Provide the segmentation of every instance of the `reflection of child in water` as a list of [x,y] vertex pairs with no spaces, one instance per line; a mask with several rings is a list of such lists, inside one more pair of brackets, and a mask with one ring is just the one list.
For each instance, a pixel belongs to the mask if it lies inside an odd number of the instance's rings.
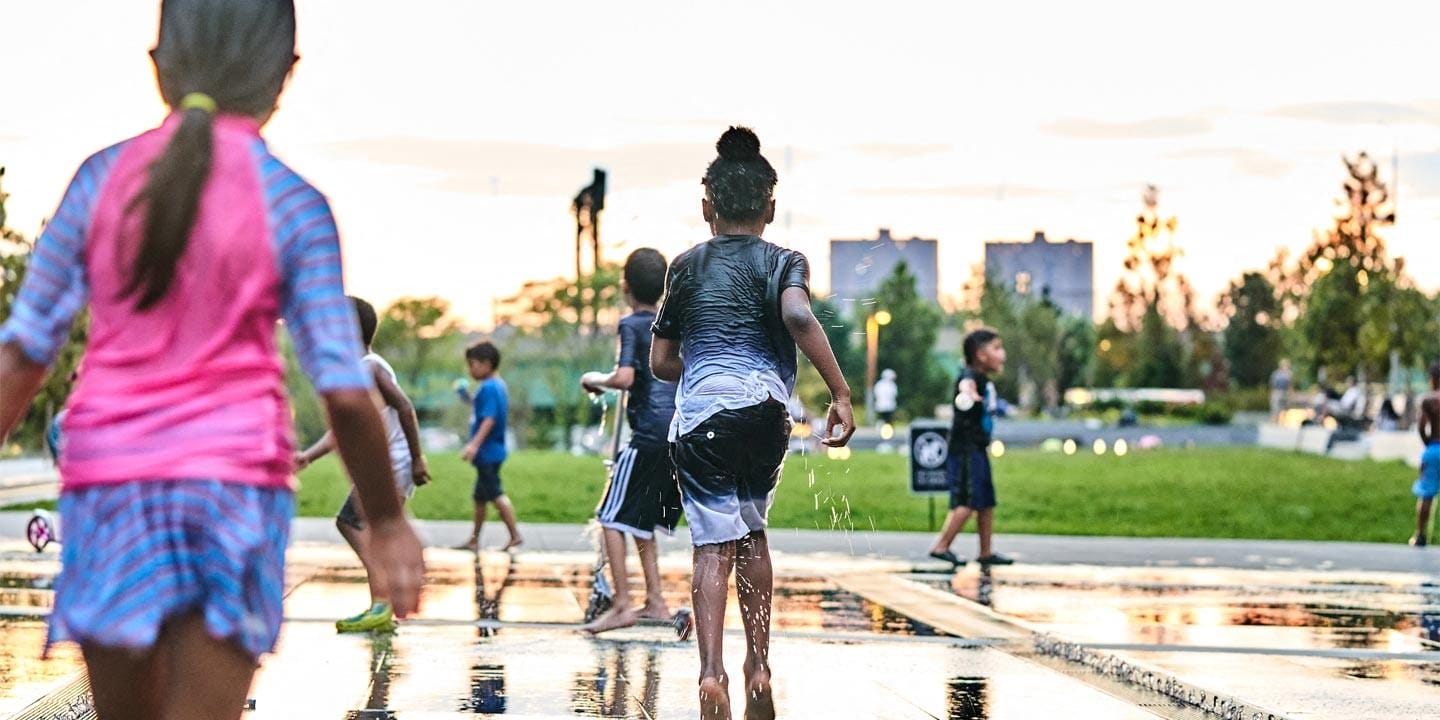
[[505,686],[505,670],[503,665],[485,664],[476,664],[471,671],[471,689],[470,696],[460,707],[460,712],[468,712],[480,714],[504,714],[507,709],[507,698]]

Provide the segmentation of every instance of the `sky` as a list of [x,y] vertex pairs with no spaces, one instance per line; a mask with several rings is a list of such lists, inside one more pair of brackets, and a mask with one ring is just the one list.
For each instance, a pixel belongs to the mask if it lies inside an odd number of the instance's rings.
[[[731,123],[755,128],[780,175],[779,216],[765,237],[811,256],[816,291],[828,288],[828,240],[874,237],[878,228],[940,240],[941,288],[957,295],[989,240],[1027,239],[1035,232],[1096,242],[1097,301],[1114,284],[1146,183],[1160,186],[1160,212],[1179,218],[1175,240],[1187,253],[1180,266],[1208,302],[1244,269],[1263,266],[1280,246],[1300,250],[1332,216],[1344,172],[1340,155],[1368,149],[1389,176],[1398,155],[1398,223],[1383,234],[1424,289],[1440,288],[1440,91],[1432,46],[1440,5],[1413,2],[1203,3],[1107,2],[733,2],[496,3],[467,0],[297,0],[300,64],[266,135],[273,150],[329,196],[343,235],[348,289],[382,304],[401,296],[443,295],[462,319],[481,329],[491,324],[491,300],[513,294],[526,281],[574,272],[572,198],[598,165],[611,173],[602,233],[607,260],[647,245],[671,256],[709,237],[699,212],[700,178],[719,134]],[[146,52],[154,43],[159,3],[153,0],[0,0],[0,151],[11,226],[29,234],[52,212],[74,170],[89,153],[157,125],[164,115]]]

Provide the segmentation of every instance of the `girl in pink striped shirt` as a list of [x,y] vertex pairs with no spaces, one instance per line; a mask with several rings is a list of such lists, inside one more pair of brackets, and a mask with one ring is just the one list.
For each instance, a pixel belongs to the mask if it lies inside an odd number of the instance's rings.
[[343,293],[338,236],[325,198],[271,154],[260,134],[296,61],[293,0],[164,0],[154,61],[161,94],[174,111],[160,127],[101,151],[84,161],[39,242],[11,315],[0,329],[0,427],[7,435],[23,416],[77,313],[88,304],[92,316],[85,366],[67,407],[60,507],[66,533],[50,638],[80,642],[100,718],[239,718],[258,656],[274,647],[282,616],[284,553],[293,507],[293,437],[275,338],[276,321],[283,318],[305,369],[323,398],[345,462],[355,481],[398,616],[415,609],[423,570],[419,542],[404,517],[390,477],[383,424],[373,405],[349,302]]

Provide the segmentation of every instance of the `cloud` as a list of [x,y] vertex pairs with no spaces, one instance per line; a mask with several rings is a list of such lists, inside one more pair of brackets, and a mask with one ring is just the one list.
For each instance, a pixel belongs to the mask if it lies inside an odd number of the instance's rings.
[[1206,118],[1195,116],[1175,116],[1124,122],[1113,122],[1082,118],[1065,118],[1042,126],[1041,131],[1072,139],[1150,139],[1183,137],[1209,133],[1214,125]]
[[1415,122],[1440,123],[1440,115],[1423,105],[1377,102],[1321,102],[1283,106],[1273,109],[1268,114],[1272,116],[1293,119],[1325,122],[1335,124],[1376,124],[1388,122]]
[[1195,148],[1169,154],[1171,158],[1187,160],[1219,160],[1231,162],[1237,172],[1248,175],[1271,178],[1286,176],[1295,167],[1292,162],[1263,151],[1237,147],[1215,147],[1213,148]]
[[856,150],[864,154],[894,160],[907,159],[942,153],[951,149],[951,145],[941,144],[907,143],[865,143],[852,146]]
[[1029,198],[1052,197],[1064,194],[1063,190],[1021,185],[991,184],[975,184],[925,187],[885,187],[865,188],[857,191],[860,195],[872,197],[946,197],[1003,200],[1007,198]]
[[335,154],[384,164],[436,171],[441,176],[431,184],[434,188],[456,192],[516,195],[572,194],[589,181],[591,167],[603,167],[610,173],[611,188],[652,188],[684,180],[698,182],[714,151],[707,146],[690,143],[632,145],[613,148],[591,149],[552,145],[480,140],[449,140],[404,136],[396,136],[327,143],[322,149]]

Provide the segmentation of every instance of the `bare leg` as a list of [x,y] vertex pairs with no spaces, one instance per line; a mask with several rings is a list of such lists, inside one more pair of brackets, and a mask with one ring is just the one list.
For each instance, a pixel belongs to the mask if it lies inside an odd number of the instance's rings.
[[775,714],[771,690],[771,670],[768,660],[769,641],[773,594],[773,572],[766,534],[760,530],[739,541],[736,553],[736,587],[747,638],[747,653],[744,669],[746,681],[746,720],[774,720]]
[[524,541],[519,531],[513,506],[506,495],[501,495],[495,499],[494,503],[509,533],[509,541],[502,549],[507,551],[522,545]]
[[381,576],[384,572],[371,566],[368,557],[369,530],[359,530],[343,522],[337,520],[336,524],[340,533],[355,553],[365,569],[372,603],[388,602],[388,587]]
[[646,600],[640,612],[640,617],[649,619],[668,620],[672,617],[663,595],[663,589],[658,568],[658,551],[656,539],[643,539],[636,537],[635,543],[642,567],[646,589]]
[[162,709],[161,686],[164,664],[154,651],[138,656],[128,651],[86,644],[82,649],[97,714],[101,720],[146,720],[160,717]]
[[1416,531],[1415,536],[1411,539],[1411,544],[1418,545],[1426,543],[1428,540],[1427,534],[1433,503],[1433,499],[1422,499],[1417,502],[1416,517]]
[[472,533],[468,541],[456,547],[456,549],[467,549],[473,552],[478,552],[479,548],[479,541],[487,515],[487,508],[486,503],[477,501],[475,505],[473,526]]
[[168,624],[160,637],[167,668],[164,709],[159,717],[165,720],[236,720],[240,718],[256,667],[252,658],[231,643],[214,639],[207,633],[202,616],[192,613]]
[[953,508],[947,517],[946,522],[931,551],[936,552],[943,552],[949,550],[955,538],[961,531],[971,515],[971,508],[964,506]]
[[977,511],[977,533],[979,537],[980,557],[989,557],[992,553],[993,520],[994,508],[988,508]]
[[701,717],[710,720],[729,720],[731,716],[728,692],[728,678],[724,671],[722,654],[725,612],[728,596],[729,577],[735,565],[736,542],[696,546],[693,555],[692,600],[695,611],[701,667],[699,694]]
[[633,607],[626,564],[626,544],[625,535],[617,530],[606,528],[603,533],[603,544],[612,579],[614,591],[612,607],[592,622],[582,627],[582,630],[593,634],[635,625],[638,620],[638,615]]

